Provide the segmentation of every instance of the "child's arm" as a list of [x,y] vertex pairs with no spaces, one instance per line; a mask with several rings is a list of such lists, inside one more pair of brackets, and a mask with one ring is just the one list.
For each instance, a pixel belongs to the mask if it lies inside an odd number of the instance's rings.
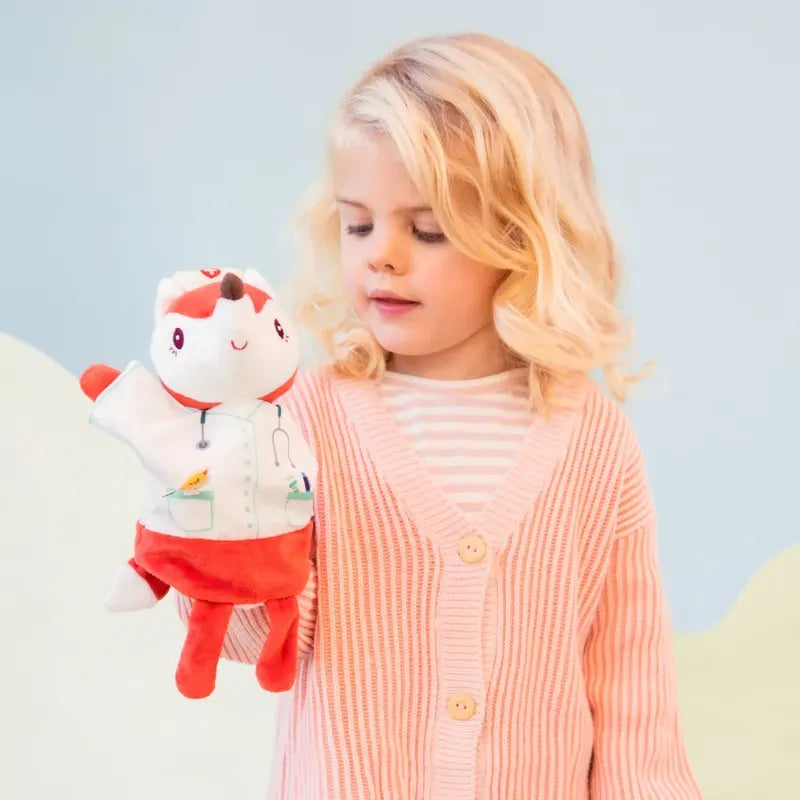
[[657,524],[639,443],[633,435],[618,510],[616,534],[611,551],[609,569],[584,657],[587,691],[595,726],[593,765],[590,778],[591,800],[617,800],[621,798],[651,798],[655,800],[702,800],[702,793],[691,771],[679,725],[677,671],[673,648],[671,619],[662,584],[657,547]]
[[[234,608],[223,644],[222,657],[229,660],[252,664],[257,662],[269,630],[269,622],[264,605],[256,607],[246,608]],[[298,635],[298,652],[301,657],[310,653],[313,648],[314,631],[316,623],[316,600],[317,576],[315,563],[311,561],[308,581],[305,588],[297,597],[299,612]],[[191,610],[191,600],[176,591],[175,595],[179,616],[185,625]]]

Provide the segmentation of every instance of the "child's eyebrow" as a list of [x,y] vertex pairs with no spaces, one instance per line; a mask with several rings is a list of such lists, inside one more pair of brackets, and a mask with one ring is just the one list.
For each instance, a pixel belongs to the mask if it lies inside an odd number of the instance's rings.
[[[394,212],[421,212],[432,211],[432,208],[428,205],[422,205],[418,206],[402,206],[395,209]],[[372,210],[365,204],[358,201],[336,196],[335,200],[339,203],[353,206],[368,211]]]

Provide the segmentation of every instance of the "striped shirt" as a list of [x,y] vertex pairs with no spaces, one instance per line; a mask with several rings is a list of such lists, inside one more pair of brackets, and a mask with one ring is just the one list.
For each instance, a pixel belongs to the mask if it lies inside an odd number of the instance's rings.
[[431,474],[452,501],[473,518],[479,514],[491,494],[510,469],[525,431],[531,424],[531,412],[528,401],[528,369],[523,367],[482,378],[462,380],[445,380],[425,378],[387,371],[379,385],[382,400]]

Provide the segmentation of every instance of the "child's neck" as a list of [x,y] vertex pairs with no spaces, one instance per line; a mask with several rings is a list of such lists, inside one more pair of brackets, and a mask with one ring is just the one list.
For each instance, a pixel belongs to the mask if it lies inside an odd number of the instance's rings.
[[426,378],[442,380],[466,380],[485,377],[525,365],[524,361],[514,356],[508,351],[494,331],[484,331],[448,349],[423,355],[390,354],[387,366],[390,371]]

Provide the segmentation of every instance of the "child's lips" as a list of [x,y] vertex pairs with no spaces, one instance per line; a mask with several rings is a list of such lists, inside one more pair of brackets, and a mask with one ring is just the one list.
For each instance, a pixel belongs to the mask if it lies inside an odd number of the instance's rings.
[[422,304],[417,301],[411,301],[394,298],[382,297],[374,297],[369,299],[380,313],[386,316],[398,316],[409,312]]
[[248,343],[247,339],[242,346],[237,346],[237,345],[234,340],[231,340],[231,345],[235,350],[239,351],[243,350],[247,347]]

